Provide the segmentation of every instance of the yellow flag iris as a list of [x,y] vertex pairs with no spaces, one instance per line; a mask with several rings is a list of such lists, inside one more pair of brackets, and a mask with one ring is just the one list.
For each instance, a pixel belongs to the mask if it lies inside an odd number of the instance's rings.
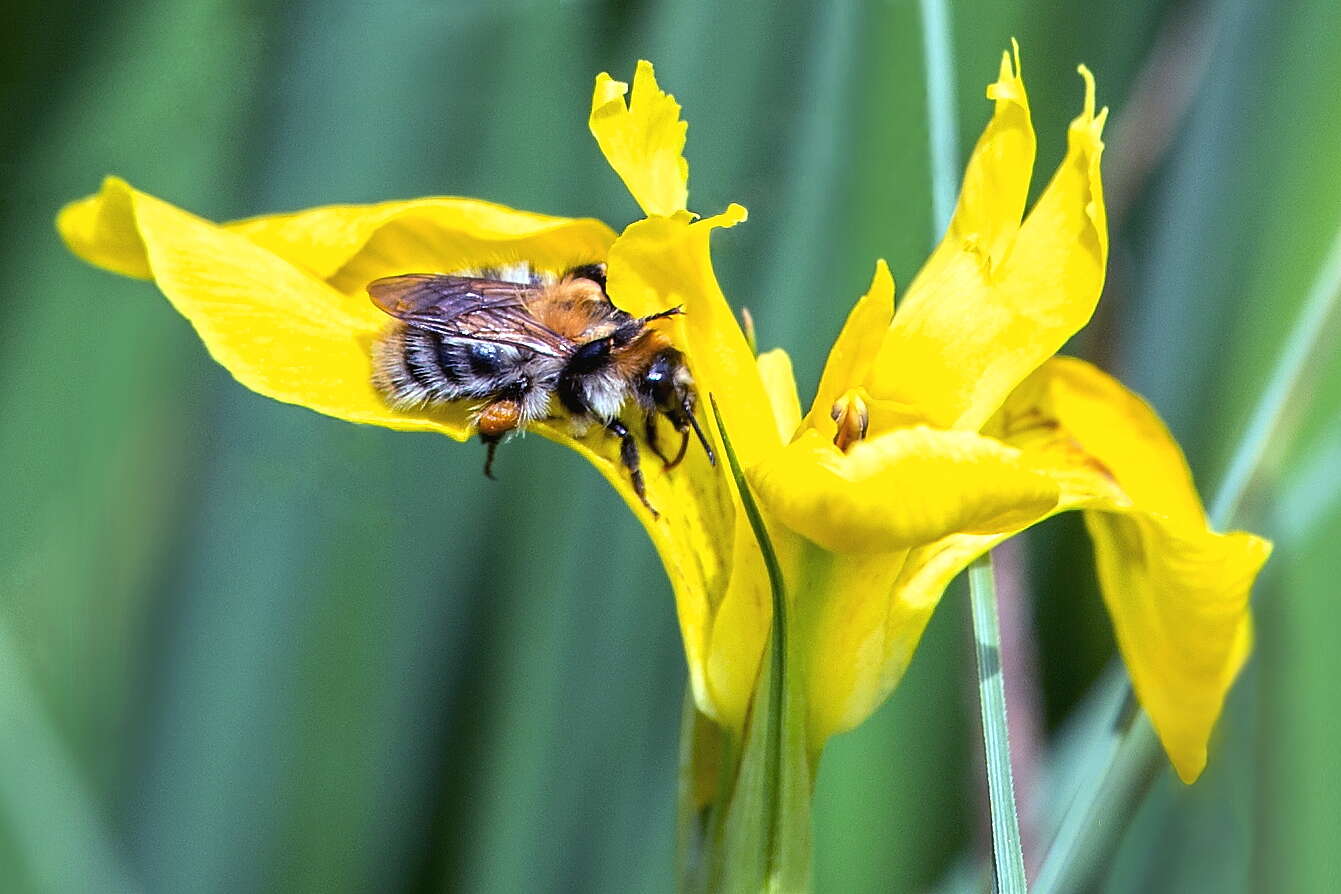
[[[152,280],[196,329],[210,354],[253,391],[350,421],[470,437],[465,407],[401,410],[390,407],[372,387],[370,345],[388,320],[366,297],[366,284],[382,275],[475,268],[520,257],[551,271],[605,260],[611,299],[636,316],[683,304],[669,331],[686,355],[701,395],[715,397],[735,450],[759,499],[793,602],[810,751],[869,715],[899,679],[949,579],[990,546],[1059,510],[1083,509],[1096,546],[1100,581],[1134,685],[1181,776],[1190,781],[1204,766],[1207,737],[1250,643],[1248,589],[1270,546],[1254,536],[1211,532],[1178,447],[1147,405],[1087,363],[1052,356],[1091,315],[1103,283],[1108,243],[1099,168],[1103,121],[1087,71],[1083,113],[1071,124],[1067,156],[1033,208],[1025,215],[1035,138],[1017,60],[1005,56],[999,80],[987,89],[997,108],[969,163],[953,223],[895,313],[892,280],[883,262],[833,347],[814,403],[803,418],[787,355],[778,350],[755,356],[718,285],[710,262],[710,234],[746,219],[739,205],[702,220],[687,210],[686,125],[647,62],[639,63],[631,89],[603,74],[597,79],[589,122],[599,146],[646,215],[618,235],[596,220],[556,218],[458,197],[329,207],[222,224],[204,220],[110,177],[97,194],[63,208],[57,226],[74,253],[111,271]],[[586,455],[648,529],[673,585],[695,699],[701,711],[731,731],[743,726],[771,622],[770,589],[757,543],[726,476],[695,451],[673,472],[647,468],[648,513],[602,432],[574,440],[562,424],[541,423],[537,431]]]

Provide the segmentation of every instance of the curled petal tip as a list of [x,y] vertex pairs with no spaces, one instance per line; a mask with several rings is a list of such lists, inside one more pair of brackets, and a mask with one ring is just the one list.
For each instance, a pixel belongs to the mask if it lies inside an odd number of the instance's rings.
[[1094,76],[1087,66],[1080,64],[1077,69],[1085,84],[1085,94],[1081,118],[1088,122],[1099,120],[1106,116],[1106,109],[1097,118],[1095,113],[1096,105],[1096,88]]
[[1012,38],[1013,56],[1011,51],[1003,51],[997,81],[987,86],[986,91],[987,98],[993,100],[1008,100],[1023,103],[1024,94],[1018,45]]
[[596,76],[592,105],[593,111],[625,95],[628,90],[628,84],[614,79],[608,72],[602,72]]

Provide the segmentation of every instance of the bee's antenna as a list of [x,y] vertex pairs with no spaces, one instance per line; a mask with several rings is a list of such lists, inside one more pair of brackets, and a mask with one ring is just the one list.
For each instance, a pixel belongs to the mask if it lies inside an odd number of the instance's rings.
[[645,324],[655,320],[682,314],[684,312],[682,306],[676,306],[666,310],[641,318],[641,322]]
[[690,424],[704,448],[711,465],[716,467],[716,459],[715,454],[698,423],[694,414],[686,401],[684,409]]

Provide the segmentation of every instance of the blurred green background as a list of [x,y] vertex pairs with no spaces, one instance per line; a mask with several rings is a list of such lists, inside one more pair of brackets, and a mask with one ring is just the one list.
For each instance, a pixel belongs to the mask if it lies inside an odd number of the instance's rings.
[[[206,217],[221,219],[330,203],[454,193],[623,225],[638,214],[585,129],[592,79],[602,69],[624,80],[648,57],[690,121],[691,207],[708,214],[739,200],[751,221],[714,241],[725,292],[755,315],[761,347],[786,346],[808,396],[838,325],[883,255],[906,286],[932,243],[926,93],[919,9],[914,1],[753,4],[127,0],[114,4],[20,3],[0,37],[3,80],[0,347],[0,891],[670,891],[682,658],[669,589],[647,540],[621,504],[575,456],[535,437],[501,451],[497,484],[483,479],[479,446],[356,427],[261,399],[231,382],[152,287],[85,267],[62,249],[52,215],[110,172]],[[1112,112],[1105,161],[1115,247],[1101,313],[1073,347],[1151,398],[1186,447],[1204,495],[1211,495],[1341,219],[1341,9],[1331,0],[1180,3],[1037,0],[950,4],[956,109],[964,156],[991,112],[982,92],[1011,36],[1019,37],[1040,145],[1038,186],[1050,176],[1083,93],[1074,65],[1088,63]],[[1278,550],[1257,590],[1258,652],[1234,692],[1203,781],[1184,789],[1165,768],[1134,817],[1116,816],[1122,843],[1096,883],[1111,891],[1325,891],[1341,876],[1337,581],[1341,579],[1341,371],[1332,355],[1316,359],[1239,524],[1273,536]],[[971,646],[962,591],[952,588],[902,686],[876,717],[826,751],[815,800],[817,891],[924,891],[949,883],[986,844]],[[1080,525],[1062,518],[1001,558],[1021,804],[1025,811],[1057,809],[1045,734],[1059,740],[1115,652]],[[1031,866],[1046,843],[1026,820]]]

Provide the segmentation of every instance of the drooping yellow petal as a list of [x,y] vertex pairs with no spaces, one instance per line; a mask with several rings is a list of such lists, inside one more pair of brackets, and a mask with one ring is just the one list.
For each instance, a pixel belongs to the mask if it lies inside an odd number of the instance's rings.
[[[352,421],[408,430],[435,430],[461,440],[470,435],[466,403],[425,411],[392,411],[371,386],[370,345],[390,320],[369,301],[362,277],[406,270],[476,268],[500,260],[530,259],[543,267],[550,257],[556,266],[603,258],[612,233],[594,221],[565,221],[477,203],[433,199],[380,206],[326,208],[231,226],[212,224],[109,177],[100,194],[70,205],[59,217],[58,227],[73,251],[88,260],[123,273],[153,278],[175,308],[192,322],[211,354],[244,385],[264,395]],[[736,512],[725,480],[695,445],[678,468],[667,472],[654,457],[643,456],[648,498],[661,515],[655,519],[634,492],[616,441],[597,428],[578,441],[563,425],[536,425],[538,433],[578,451],[613,485],[648,530],[674,587],[694,688],[711,710],[706,679],[707,647],[714,608],[708,596],[725,592],[734,576],[745,589],[750,574],[765,574],[746,561],[733,573],[730,552]],[[320,278],[323,272],[338,282],[354,269],[368,270],[351,280],[351,294]],[[500,258],[491,252],[503,244],[514,249]],[[443,265],[431,261],[442,250]]]
[[1243,532],[1220,534],[1211,531],[1181,451],[1153,410],[1120,383],[1081,360],[1057,357],[1042,367],[1013,393],[991,425],[1007,441],[1020,445],[1036,462],[1051,464],[1068,508],[1083,508],[1095,548],[1099,580],[1120,649],[1137,694],[1182,780],[1192,782],[1205,766],[1207,742],[1227,692],[1248,653],[1251,640],[1250,587],[1270,551],[1270,542]]
[[212,356],[247,387],[269,397],[346,420],[408,430],[436,430],[462,440],[468,434],[464,407],[406,413],[390,409],[371,385],[370,344],[388,320],[363,296],[343,294],[309,273],[242,236],[139,191],[111,177],[99,195],[72,205],[61,214],[57,225],[72,250],[85,259],[121,272],[152,277],[176,309],[192,323]]
[[760,376],[769,400],[781,442],[785,443],[791,440],[801,421],[800,402],[791,361],[787,352],[779,347],[758,355],[757,362]]
[[[710,262],[709,239],[714,228],[733,226],[746,218],[745,208],[733,204],[721,214],[694,222],[688,213],[637,221],[625,229],[610,250],[607,287],[614,303],[638,316],[682,305],[684,313],[674,319],[676,341],[689,360],[701,401],[706,404],[710,394],[717,399],[737,454],[746,464],[779,444],[778,427],[755,358],[716,279]],[[704,421],[710,421],[710,413],[704,413]]]
[[894,312],[894,282],[886,263],[882,258],[877,263],[870,288],[853,308],[829,353],[813,403],[806,419],[806,424],[832,439],[834,432],[834,423],[831,414],[835,401],[848,389],[866,379]]
[[1019,450],[970,432],[940,431],[920,426],[895,430],[854,444],[846,454],[815,430],[805,430],[798,439],[747,470],[763,506],[774,517],[822,547],[837,552],[886,552],[927,543],[951,533],[991,533],[1018,528],[1041,518],[1055,507],[1060,493],[1055,482],[1032,467]]
[[1107,109],[1095,114],[1093,78],[1082,66],[1085,90],[1083,111],[1070,125],[1067,156],[1017,233],[1016,201],[1028,184],[1023,173],[1006,171],[1033,153],[1025,148],[1028,119],[1012,110],[1023,105],[1023,89],[1017,80],[1004,79],[995,85],[999,113],[1005,103],[1008,138],[981,143],[965,181],[974,190],[964,194],[955,224],[900,306],[876,360],[868,387],[872,396],[906,406],[937,427],[978,430],[1019,382],[1062,346],[1090,318],[1102,287],[1107,259],[1107,233],[1099,166],[1103,144],[1100,138]]
[[603,73],[597,76],[589,122],[590,129],[610,165],[621,178],[647,216],[668,216],[686,209],[688,166],[683,156],[687,126],[679,117],[680,107],[672,96],[659,89],[651,63],[644,60],[637,63],[631,97],[626,105],[624,98],[629,86]]

